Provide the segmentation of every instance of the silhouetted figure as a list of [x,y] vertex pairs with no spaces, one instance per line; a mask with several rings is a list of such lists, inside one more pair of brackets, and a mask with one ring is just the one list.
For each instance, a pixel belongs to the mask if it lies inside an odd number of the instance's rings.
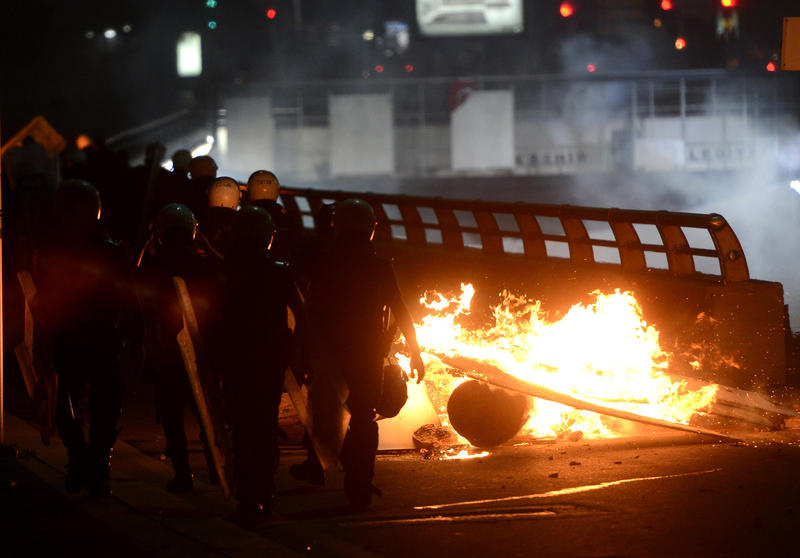
[[251,174],[248,180],[248,199],[250,203],[266,210],[269,214],[275,227],[275,237],[271,251],[274,259],[294,263],[299,249],[300,236],[299,223],[295,222],[282,205],[277,201],[279,196],[280,184],[274,173],[264,170],[258,170]]
[[357,508],[368,506],[376,490],[372,485],[378,441],[378,429],[375,408],[381,396],[383,377],[383,361],[389,350],[394,331],[388,320],[390,310],[404,336],[411,355],[411,364],[421,382],[424,372],[413,324],[398,287],[390,261],[377,257],[371,242],[376,222],[372,207],[362,200],[349,199],[337,204],[333,216],[334,236],[326,253],[320,255],[311,275],[308,300],[312,335],[320,350],[342,374],[349,389],[348,405],[351,417],[341,454],[341,461],[345,470],[345,491],[350,504]]
[[296,335],[304,336],[305,328],[305,310],[286,264],[274,261],[269,254],[274,228],[268,213],[256,206],[246,206],[236,213],[233,223],[233,243],[224,263],[223,302],[220,306],[219,321],[213,329],[215,353],[213,359],[220,371],[232,430],[236,487],[238,503],[238,522],[249,527],[255,525],[272,506],[275,490],[274,477],[279,458],[278,441],[278,412],[285,374],[292,354],[293,335],[288,326],[288,306],[296,319]]
[[208,197],[207,206],[198,214],[199,230],[214,250],[224,257],[229,251],[231,247],[231,234],[233,221],[241,199],[241,192],[237,181],[228,177],[220,177],[215,179],[208,191]]
[[218,167],[215,161],[209,156],[199,156],[192,159],[189,165],[189,182],[188,187],[181,202],[186,205],[196,214],[202,211],[207,205],[207,194],[216,177]]
[[[111,454],[118,433],[117,426],[121,410],[123,389],[118,361],[125,340],[133,339],[133,346],[137,344],[137,312],[125,266],[125,254],[104,233],[99,221],[101,204],[98,192],[89,182],[69,179],[57,189],[55,201],[55,222],[49,238],[39,252],[34,272],[38,292],[35,348],[37,365],[41,374],[53,369],[58,377],[56,425],[69,456],[66,480],[67,491],[75,493],[85,486],[93,498],[111,494],[108,482]],[[82,426],[85,412],[89,419],[89,436],[87,442]]]
[[[178,493],[193,490],[193,478],[189,461],[184,416],[187,405],[197,416],[196,408],[182,358],[175,338],[184,325],[172,278],[177,275],[185,279],[199,315],[203,317],[203,310],[208,308],[211,296],[205,288],[214,272],[214,265],[210,259],[200,255],[194,243],[197,225],[194,215],[187,207],[180,204],[171,204],[161,208],[154,221],[154,251],[142,264],[138,290],[145,317],[145,364],[146,378],[154,382],[157,413],[162,424],[166,441],[166,454],[171,460],[175,474],[166,487],[169,491]],[[203,438],[207,463],[211,463],[210,454]],[[214,467],[208,466],[212,481],[216,479]]]

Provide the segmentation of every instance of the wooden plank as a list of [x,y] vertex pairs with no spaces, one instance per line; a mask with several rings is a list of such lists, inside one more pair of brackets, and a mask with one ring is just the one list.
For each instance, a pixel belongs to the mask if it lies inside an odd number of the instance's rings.
[[580,410],[584,410],[650,425],[703,435],[726,441],[739,441],[739,439],[711,430],[666,420],[643,416],[629,411],[619,410],[590,402],[514,377],[488,362],[480,361],[466,357],[453,357],[446,355],[433,353],[447,365],[464,371],[467,376],[482,381],[513,391],[563,404]]

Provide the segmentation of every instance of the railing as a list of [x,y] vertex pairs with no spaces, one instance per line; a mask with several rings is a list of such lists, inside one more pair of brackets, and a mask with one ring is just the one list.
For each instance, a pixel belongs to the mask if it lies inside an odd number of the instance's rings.
[[280,198],[290,214],[297,216],[305,229],[312,229],[322,205],[356,197],[367,201],[374,209],[378,220],[375,236],[376,242],[403,243],[409,246],[437,249],[447,252],[476,252],[542,261],[568,261],[574,265],[617,265],[625,272],[660,271],[678,277],[717,276],[723,283],[746,281],[749,277],[746,259],[735,233],[722,215],[579,207],[575,206],[457,200],[396,195],[284,188]]

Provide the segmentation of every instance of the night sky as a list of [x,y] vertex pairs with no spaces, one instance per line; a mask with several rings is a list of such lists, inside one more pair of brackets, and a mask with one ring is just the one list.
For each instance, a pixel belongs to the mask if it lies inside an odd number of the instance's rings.
[[[67,137],[84,131],[96,136],[109,135],[196,103],[212,102],[218,87],[264,80],[361,79],[362,72],[379,64],[386,68],[383,78],[410,78],[488,74],[558,74],[584,70],[586,51],[600,53],[599,74],[690,68],[727,68],[737,72],[763,72],[765,65],[779,53],[781,16],[800,15],[800,3],[793,0],[738,0],[739,36],[722,39],[715,34],[720,0],[673,0],[674,9],[665,14],[658,0],[574,0],[575,15],[566,20],[558,14],[558,0],[525,1],[525,30],[516,36],[430,38],[421,36],[416,26],[414,1],[216,0],[215,8],[208,8],[205,0],[74,1],[38,0],[4,0],[0,5],[0,71],[3,137],[8,138],[36,114],[43,114]],[[204,72],[200,78],[179,78],[175,71],[175,42],[182,31],[196,30],[203,36]],[[409,23],[411,42],[408,50],[388,59],[378,47],[361,39],[364,29],[375,29],[378,36],[389,19]],[[673,46],[676,36],[685,36],[689,47],[679,52]],[[113,28],[119,34],[112,40],[104,39],[103,30]],[[264,10],[274,7],[278,17],[268,21]],[[211,18],[218,24],[213,31],[207,27]],[[402,70],[411,63],[413,74]]]

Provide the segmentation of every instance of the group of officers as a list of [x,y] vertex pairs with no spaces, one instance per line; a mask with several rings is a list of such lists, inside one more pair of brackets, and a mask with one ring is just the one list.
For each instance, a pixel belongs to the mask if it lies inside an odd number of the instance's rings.
[[[145,213],[149,227],[134,251],[114,241],[103,227],[101,194],[88,180],[65,180],[55,192],[53,225],[40,243],[31,266],[36,285],[34,362],[42,378],[58,379],[54,421],[68,454],[66,489],[73,493],[86,489],[96,499],[111,494],[108,482],[113,447],[118,436],[123,397],[121,362],[128,360],[155,386],[156,408],[175,475],[166,488],[174,493],[193,490],[183,413],[195,405],[176,336],[184,325],[172,277],[184,278],[199,322],[210,367],[221,386],[224,419],[231,433],[238,522],[252,527],[272,508],[276,490],[274,478],[278,462],[278,411],[287,368],[311,386],[331,385],[313,381],[314,376],[333,372],[345,380],[350,418],[339,458],[345,472],[345,492],[349,503],[356,508],[368,507],[376,490],[372,483],[378,442],[376,407],[384,391],[384,361],[397,328],[403,333],[417,382],[425,375],[412,321],[399,290],[390,261],[377,256],[371,243],[377,219],[369,203],[351,198],[323,208],[315,217],[315,236],[308,236],[278,202],[280,185],[273,172],[254,171],[245,188],[232,178],[216,176],[216,165],[211,157],[188,158],[184,154],[172,173],[188,172],[188,181],[165,180],[151,184],[151,198],[159,208]],[[309,443],[309,459],[290,470],[296,478],[318,484],[324,482],[324,473]],[[325,395],[312,386],[311,402]],[[83,425],[88,417],[88,438]]]

